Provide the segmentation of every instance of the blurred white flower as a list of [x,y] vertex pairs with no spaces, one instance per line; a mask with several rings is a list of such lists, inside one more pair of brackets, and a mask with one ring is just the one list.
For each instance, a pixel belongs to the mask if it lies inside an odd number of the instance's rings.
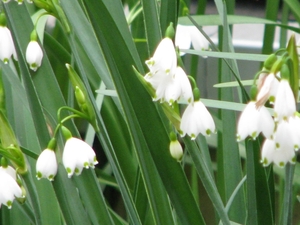
[[0,26],[0,58],[6,65],[13,54],[13,56],[17,61],[17,58],[15,48],[11,34],[10,30],[6,27],[4,26]]
[[239,119],[238,123],[237,132],[237,141],[241,141],[244,140],[249,135],[252,139],[256,139],[260,132],[262,132],[266,138],[270,138],[274,131],[275,124],[272,117],[268,111],[265,107],[266,106],[262,106],[258,108],[256,106],[256,102],[252,101],[250,101],[242,112]]
[[162,39],[158,46],[157,47],[152,57],[148,60],[146,60],[146,65],[147,65],[149,69],[151,74],[154,75],[157,73],[161,73],[164,75],[174,74],[176,69],[177,63],[177,57],[173,42],[170,38],[166,37],[166,38]]
[[192,140],[196,139],[197,135],[200,133],[206,136],[210,136],[210,134],[215,132],[216,128],[215,129],[215,124],[211,115],[205,106],[201,101],[196,101],[194,102],[189,104],[183,113],[180,126],[181,134],[183,137],[186,133],[187,134],[191,137]]
[[39,156],[36,163],[36,176],[38,180],[42,178],[46,178],[50,181],[53,181],[55,176],[57,173],[57,169],[58,167],[56,157],[54,150],[49,149],[45,149]]
[[26,52],[26,60],[32,70],[35,71],[41,66],[43,56],[43,52],[40,46],[37,41],[30,41],[27,47]]
[[[195,26],[190,26],[182,25],[178,24],[176,29],[175,40],[175,45],[179,47],[179,49],[190,49],[192,43],[193,48],[196,50],[208,50],[209,48],[209,42]],[[180,55],[184,55],[185,53],[180,51]]]
[[282,79],[279,84],[275,99],[274,105],[275,117],[275,121],[279,121],[283,119],[287,120],[289,117],[293,116],[296,111],[296,105],[294,96],[291,88],[288,81],[284,79]]
[[63,162],[64,166],[66,169],[69,179],[75,173],[76,175],[80,175],[84,167],[87,168],[91,167],[94,168],[94,165],[98,164],[94,150],[85,142],[77,138],[73,137],[71,137],[66,141],[63,153]]
[[18,198],[23,198],[22,191],[20,187],[17,183],[15,179],[13,179],[13,177],[7,173],[1,170],[0,171],[0,208],[2,204],[6,205],[9,209],[12,207],[12,204],[16,196]]

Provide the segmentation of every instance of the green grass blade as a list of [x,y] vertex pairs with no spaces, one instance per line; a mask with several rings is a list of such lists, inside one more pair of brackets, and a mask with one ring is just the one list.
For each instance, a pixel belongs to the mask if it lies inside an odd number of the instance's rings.
[[156,0],[142,0],[141,2],[143,7],[144,23],[148,48],[148,55],[151,55],[154,51],[159,42],[164,34],[163,32],[162,34],[159,18],[159,12]]

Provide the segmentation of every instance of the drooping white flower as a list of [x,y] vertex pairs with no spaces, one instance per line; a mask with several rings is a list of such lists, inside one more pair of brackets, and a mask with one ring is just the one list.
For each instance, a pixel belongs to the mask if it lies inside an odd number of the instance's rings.
[[[208,50],[209,48],[209,42],[195,26],[190,26],[182,25],[178,24],[176,30],[175,41],[175,45],[179,47],[179,49],[190,49],[192,43],[193,48],[196,50]],[[180,51],[180,55],[184,55],[185,53]]]
[[57,169],[58,167],[56,158],[55,153],[53,150],[49,149],[45,149],[39,156],[37,161],[36,164],[36,176],[38,180],[42,178],[46,178],[50,181],[53,181],[55,176],[57,173]]
[[191,138],[193,140],[196,138],[199,133],[201,133],[206,136],[208,136],[212,133],[215,132],[215,124],[211,115],[205,106],[200,100],[194,102],[189,104],[183,113],[180,126],[181,134],[183,136],[187,133]]
[[167,38],[162,39],[158,46],[157,47],[153,55],[150,59],[146,61],[146,65],[147,65],[149,69],[151,74],[155,74],[159,72],[160,72],[165,75],[174,74],[176,69],[177,63],[177,58],[176,53],[173,42],[170,38],[166,37]]
[[22,198],[24,197],[22,193],[22,191],[20,187],[17,183],[15,179],[7,173],[1,170],[0,171],[0,208],[2,204],[6,205],[9,209],[12,207],[12,204],[16,196],[18,198]]
[[64,166],[66,169],[69,179],[75,173],[76,175],[80,175],[82,171],[83,168],[87,168],[91,167],[94,168],[94,165],[98,164],[94,150],[85,142],[77,138],[73,137],[71,137],[66,141],[63,153],[63,162]]
[[17,176],[16,171],[13,167],[9,166],[5,167],[1,166],[0,169],[0,171],[2,171],[8,174],[15,180],[16,180]]
[[175,140],[171,140],[169,147],[170,153],[173,158],[179,161],[182,159],[183,154],[183,150],[181,145],[177,139]]
[[288,121],[287,120],[283,120],[278,123],[276,131],[274,135],[274,140],[276,144],[276,148],[282,149],[285,151],[291,150],[290,151],[298,150],[300,146],[300,143],[299,128],[295,126],[300,124],[294,119],[296,118],[290,117]]
[[258,107],[263,105],[267,102],[266,101],[270,99],[270,103],[274,103],[274,101],[277,91],[279,83],[279,82],[273,73],[270,74],[266,76],[263,76],[263,80],[259,80],[260,83],[259,84],[260,88],[256,98],[256,104]]
[[6,65],[13,54],[14,56],[14,58],[17,59],[16,54],[15,48],[11,34],[10,30],[6,27],[4,26],[0,26],[0,58]]
[[278,166],[280,167],[284,167],[285,166],[287,162],[294,163],[295,163],[295,154],[294,150],[289,148],[290,149],[277,148],[276,145],[275,141],[271,139],[266,139],[262,147],[262,160],[263,166],[267,166],[271,163],[273,162],[274,163]]
[[[168,102],[171,105],[180,98],[184,99],[189,102],[193,101],[193,95],[191,85],[187,76],[181,67],[177,67],[174,75],[172,76],[167,76],[159,74],[154,75],[163,77],[158,81],[158,79],[154,77],[156,83],[153,84],[153,86],[156,91],[156,95],[154,99],[155,101],[159,100]],[[150,83],[152,84],[151,81],[150,79]]]
[[43,52],[40,46],[37,41],[31,40],[33,41],[30,41],[27,47],[26,52],[26,60],[32,70],[35,71],[41,66],[43,56]]
[[274,131],[274,129],[275,125],[271,115],[270,114],[267,109],[263,106],[262,106],[258,108],[256,106],[256,102],[252,101],[250,101],[246,106],[241,115],[238,122],[237,133],[237,141],[241,141],[243,140],[248,136],[252,137],[254,139],[258,136],[260,132],[262,132],[266,138],[270,138]]
[[287,119],[292,116],[293,116],[296,111],[296,107],[295,100],[293,93],[288,81],[284,79],[282,79],[279,84],[274,104],[275,118],[276,121],[279,121],[283,119]]

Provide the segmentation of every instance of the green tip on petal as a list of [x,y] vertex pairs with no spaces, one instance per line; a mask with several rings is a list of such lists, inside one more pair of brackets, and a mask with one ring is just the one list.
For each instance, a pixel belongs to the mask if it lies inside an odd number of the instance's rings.
[[12,201],[8,200],[10,201],[6,201],[8,202],[6,203],[9,210],[10,209],[12,208]]
[[36,177],[39,181],[42,177],[42,176],[41,172],[38,171],[36,174]]
[[49,181],[53,181],[54,179],[54,175],[49,175],[48,178]]
[[278,143],[276,143],[275,146],[277,149],[280,148],[280,144]]
[[268,166],[269,163],[268,162],[267,158],[263,158],[265,159],[261,160],[261,164],[262,163],[264,167]]
[[195,140],[196,139],[196,135],[195,134],[191,134],[191,140]]
[[256,130],[255,133],[254,131],[251,135],[251,138],[254,140],[256,140],[257,134]]
[[72,175],[72,170],[68,167],[67,166],[66,171],[69,177],[73,176]]
[[5,13],[0,13],[0,26],[1,26],[5,27],[6,25],[6,17]]
[[206,131],[206,135],[209,136],[210,136],[212,132],[210,131],[212,130],[208,129]]
[[279,165],[279,167],[283,168],[285,165],[285,163],[284,162],[280,162]]

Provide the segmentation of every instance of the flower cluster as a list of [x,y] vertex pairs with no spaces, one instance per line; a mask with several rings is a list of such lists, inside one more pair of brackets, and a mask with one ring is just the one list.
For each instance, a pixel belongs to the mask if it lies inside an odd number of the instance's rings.
[[[0,16],[0,59],[6,64],[7,64],[12,56],[16,60],[18,59],[17,56],[15,47],[12,36],[10,31],[6,26],[6,18],[4,13],[1,13]],[[26,60],[31,70],[36,71],[39,66],[40,68],[43,56],[43,52],[38,42],[37,41],[37,34],[35,28],[31,34],[31,39],[27,47],[26,52]]]
[[[150,71],[143,78],[150,84],[155,92],[153,99],[155,101],[160,100],[161,103],[166,102],[171,106],[180,100],[189,103],[182,116],[180,127],[177,128],[182,137],[188,134],[193,141],[199,133],[208,136],[216,130],[215,125],[212,117],[204,105],[200,100],[200,92],[196,85],[192,77],[188,77],[180,65],[180,57],[178,57],[172,39],[174,32],[172,24],[167,28],[166,36],[158,45],[152,57],[145,62]],[[179,143],[176,138],[171,138],[170,151],[173,157],[179,160],[181,150],[178,145]]]
[[[263,165],[266,166],[273,162],[280,167],[284,167],[287,162],[294,163],[295,161],[295,152],[300,148],[300,119],[296,110],[296,100],[290,82],[291,71],[284,57],[277,59],[276,55],[271,55],[267,60],[263,69],[259,74],[256,84],[252,88],[252,99],[247,105],[240,116],[237,131],[237,140],[242,141],[248,136],[254,139],[261,133],[266,137],[262,147],[261,155]],[[274,116],[272,117],[269,110],[264,105],[268,100],[274,109]]]
[[[83,168],[87,168],[91,167],[92,169],[98,163],[96,157],[94,150],[85,142],[83,140],[73,137],[70,131],[66,127],[62,126],[62,131],[66,140],[63,152],[62,159],[63,164],[67,172],[69,178],[71,178],[73,174],[80,175],[83,169]],[[58,166],[56,158],[55,151],[56,142],[55,138],[52,138],[48,145],[46,149],[40,154],[36,164],[36,177],[39,179],[43,178],[47,178],[49,181],[53,181],[55,176],[57,173],[57,168]]]
[[[56,145],[56,134],[60,129],[66,141],[63,152],[62,157],[62,161],[65,168],[70,179],[74,175],[72,174],[80,175],[84,167],[85,168],[93,168],[98,163],[96,157],[94,150],[85,142],[78,138],[73,137],[70,131],[64,126],[62,124],[66,121],[75,117],[80,117],[89,121],[96,131],[100,130],[99,129],[95,117],[95,113],[92,105],[88,97],[87,91],[84,86],[80,78],[70,64],[66,64],[66,69],[67,67],[69,77],[74,88],[75,96],[79,107],[81,111],[76,110],[72,108],[65,106],[60,108],[58,112],[58,119],[59,123],[56,128],[54,132],[54,137],[50,140],[46,149],[42,151],[38,158],[36,165],[36,177],[39,179],[43,178],[47,178],[48,180],[53,181],[58,169],[55,151]],[[61,110],[67,110],[73,112],[73,114],[68,116],[63,119],[60,118]]]

